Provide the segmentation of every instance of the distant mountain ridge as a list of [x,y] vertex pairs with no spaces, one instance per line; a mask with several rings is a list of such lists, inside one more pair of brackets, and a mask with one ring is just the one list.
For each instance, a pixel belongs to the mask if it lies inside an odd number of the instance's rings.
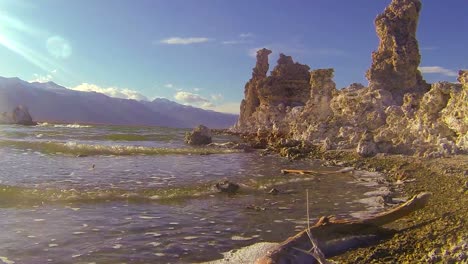
[[138,101],[131,99],[114,98],[97,92],[85,92],[72,90],[52,82],[42,83],[35,82],[30,83],[17,78],[10,78],[0,77],[0,112],[9,112],[18,105],[24,105],[28,107],[31,114],[35,120],[71,123],[91,123],[125,125],[144,125],[189,128],[202,124],[212,128],[228,128],[236,123],[238,115],[216,112],[179,104],[168,99],[158,98],[152,101]]

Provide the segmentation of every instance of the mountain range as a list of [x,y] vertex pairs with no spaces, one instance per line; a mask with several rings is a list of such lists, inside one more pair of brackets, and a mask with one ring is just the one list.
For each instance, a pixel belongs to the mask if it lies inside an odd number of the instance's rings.
[[235,124],[239,115],[216,112],[179,104],[168,99],[158,98],[152,101],[139,101],[131,99],[123,99],[111,97],[97,92],[85,92],[68,89],[53,82],[41,83],[24,81],[18,78],[10,78],[0,77],[0,112],[10,112],[18,105],[27,106],[34,120],[42,122],[107,124],[120,125],[142,125],[190,128],[202,124],[211,128],[226,128]]

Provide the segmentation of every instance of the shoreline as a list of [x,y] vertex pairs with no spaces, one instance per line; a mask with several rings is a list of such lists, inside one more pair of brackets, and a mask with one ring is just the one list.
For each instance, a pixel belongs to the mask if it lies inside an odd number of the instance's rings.
[[400,155],[378,155],[374,157],[365,158],[352,151],[340,151],[313,152],[309,153],[309,157],[322,160],[324,165],[337,165],[356,168],[360,170],[381,172],[390,184],[405,196],[410,197],[420,192],[431,192],[433,196],[426,207],[413,213],[406,217],[385,226],[398,232],[389,239],[382,241],[376,245],[352,250],[331,259],[341,263],[433,263],[441,261],[445,263],[458,263],[468,260],[468,228],[466,221],[468,217],[468,160],[468,155],[457,155],[440,158],[424,158]]
[[329,166],[352,167],[356,170],[381,173],[390,186],[393,195],[398,193],[408,198],[421,192],[431,192],[432,196],[427,206],[399,220],[384,226],[397,232],[392,236],[375,245],[351,250],[330,259],[339,263],[434,263],[438,262],[451,263],[468,263],[468,226],[466,222],[468,218],[468,166],[468,155],[464,154],[435,158],[429,158],[403,155],[379,154],[373,157],[362,157],[353,150],[325,150],[320,146],[299,142],[288,142],[287,137],[277,137],[273,135],[261,137],[245,134],[239,134],[241,139],[256,148],[266,147],[263,151],[264,155],[277,154],[291,160],[304,159],[312,159],[319,160],[322,166]]
[[408,197],[422,191],[431,192],[433,196],[426,207],[400,220],[385,226],[398,231],[391,238],[373,246],[349,251],[332,259],[344,263],[415,263],[419,262],[430,263],[440,262],[449,263],[458,263],[462,261],[467,261],[468,241],[468,227],[466,223],[468,216],[468,191],[467,187],[468,173],[468,155],[459,155],[443,158],[422,158],[407,156],[396,155],[379,157],[350,159],[348,155],[341,160],[362,169],[382,171],[386,176],[387,180],[397,184]]

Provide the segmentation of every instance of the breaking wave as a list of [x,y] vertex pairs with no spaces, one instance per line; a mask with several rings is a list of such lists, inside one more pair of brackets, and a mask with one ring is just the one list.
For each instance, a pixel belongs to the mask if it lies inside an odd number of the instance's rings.
[[50,124],[46,122],[42,122],[44,123],[39,123],[35,126],[42,127],[48,127],[48,126],[56,128],[90,128],[94,126],[86,125],[82,125],[74,123],[75,124]]
[[60,142],[44,141],[24,141],[0,140],[0,147],[11,147],[21,149],[28,149],[47,154],[81,155],[85,156],[104,155],[116,155],[120,156],[129,155],[200,155],[219,154],[238,153],[239,150],[199,147],[201,148],[162,148],[139,146],[115,145],[85,144],[74,142],[68,142],[64,143]]
[[[0,207],[23,206],[30,206],[39,204],[58,203],[97,203],[102,202],[125,201],[138,203],[157,202],[168,202],[177,200],[190,199],[212,195],[220,192],[214,186],[216,182],[212,181],[209,182],[178,186],[170,186],[158,188],[150,188],[127,190],[114,188],[96,187],[89,189],[65,188],[41,188],[5,185],[0,184]],[[315,181],[316,177],[307,177],[303,176],[297,177],[272,176],[267,178],[255,180],[251,179],[239,182],[240,188],[238,194],[261,193],[267,194],[268,190],[274,186],[279,186],[291,183],[298,183],[310,181]]]
[[72,124],[57,124],[53,126],[56,128],[90,128],[93,126],[88,125]]

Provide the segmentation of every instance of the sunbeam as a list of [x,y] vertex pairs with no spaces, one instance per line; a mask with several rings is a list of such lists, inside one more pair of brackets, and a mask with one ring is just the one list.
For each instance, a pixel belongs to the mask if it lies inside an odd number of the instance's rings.
[[44,47],[47,47],[48,52],[56,59],[63,59],[68,58],[71,54],[72,49],[68,41],[63,38],[59,38],[61,42],[54,42],[54,45],[50,46],[50,39],[55,39],[56,37],[45,31],[31,26],[16,18],[0,12],[0,45],[15,53],[23,58],[30,63],[36,66],[42,70],[48,72],[54,69],[60,69],[62,73],[68,72],[62,68],[57,61],[44,55],[43,52],[31,48],[27,43],[44,42]]

